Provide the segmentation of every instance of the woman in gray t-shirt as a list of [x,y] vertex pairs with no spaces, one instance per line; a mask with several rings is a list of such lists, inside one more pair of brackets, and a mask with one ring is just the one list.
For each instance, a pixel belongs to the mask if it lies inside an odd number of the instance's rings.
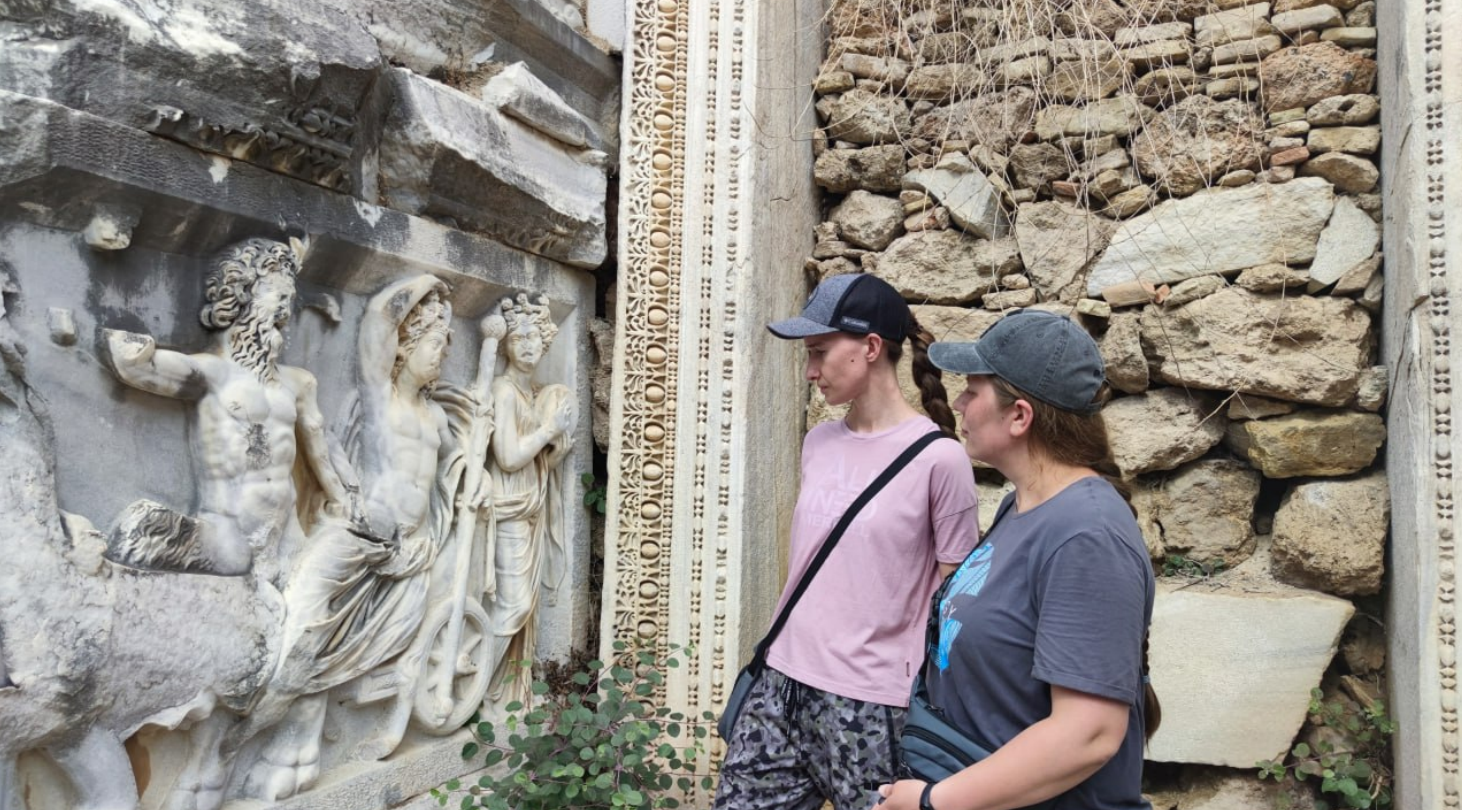
[[906,779],[880,789],[887,810],[963,810],[1041,806],[1061,810],[1133,810],[1150,807],[1141,794],[1142,748],[1161,716],[1146,675],[1146,642],[1155,588],[1150,560],[1113,461],[1099,409],[1106,396],[1104,368],[1095,342],[1075,323],[1053,313],[1019,311],[995,324],[976,342],[931,345],[930,359],[943,370],[967,375],[967,387],[957,401],[967,453],[993,466],[1015,485],[983,542],[955,572],[938,607],[938,633],[925,670],[930,700],[954,725],[995,753],[936,784]]

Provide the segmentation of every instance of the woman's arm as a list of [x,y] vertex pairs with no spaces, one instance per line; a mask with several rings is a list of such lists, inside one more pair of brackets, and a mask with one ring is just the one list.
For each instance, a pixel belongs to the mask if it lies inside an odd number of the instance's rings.
[[[1032,805],[1067,791],[1090,777],[1117,753],[1127,733],[1130,707],[1119,701],[1053,686],[1051,714],[1020,733],[989,757],[936,784],[929,797],[935,810],[1008,810]],[[918,810],[923,780],[904,780],[880,790],[886,798],[879,810]]]

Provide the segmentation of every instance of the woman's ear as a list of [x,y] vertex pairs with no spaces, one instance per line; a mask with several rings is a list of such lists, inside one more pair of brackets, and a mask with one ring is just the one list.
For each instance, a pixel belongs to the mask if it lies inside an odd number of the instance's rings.
[[875,333],[870,333],[864,336],[865,348],[865,358],[867,362],[872,363],[882,355],[884,350],[884,340],[882,336]]
[[1007,410],[1007,416],[1010,420],[1010,436],[1017,437],[1027,435],[1033,427],[1034,412],[1030,402],[1024,399],[1017,399]]

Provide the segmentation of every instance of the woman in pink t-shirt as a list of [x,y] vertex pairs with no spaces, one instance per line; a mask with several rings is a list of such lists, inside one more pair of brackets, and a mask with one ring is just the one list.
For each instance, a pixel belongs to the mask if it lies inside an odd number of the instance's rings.
[[[923,658],[924,622],[928,601],[941,580],[973,547],[977,539],[975,485],[970,463],[958,442],[940,440],[925,448],[858,513],[796,604],[766,655],[766,663],[732,728],[715,803],[716,810],[814,810],[830,800],[837,810],[867,810],[877,799],[877,785],[893,780],[897,758],[895,745],[903,720],[913,673]],[[776,336],[806,342],[808,376],[830,405],[851,405],[844,420],[816,425],[804,440],[800,494],[793,520],[788,584],[778,608],[779,614],[836,523],[858,495],[916,440],[935,429],[953,437],[954,420],[939,373],[927,358],[928,339],[897,290],[871,274],[836,275],[819,285],[798,317],[769,325]],[[895,371],[906,338],[913,349],[913,367],[928,417],[919,414],[902,396]]]

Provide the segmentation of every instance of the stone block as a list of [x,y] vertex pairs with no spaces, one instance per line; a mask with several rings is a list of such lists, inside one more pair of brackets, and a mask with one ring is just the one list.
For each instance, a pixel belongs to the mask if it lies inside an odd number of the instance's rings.
[[879,192],[892,192],[901,189],[901,179],[905,172],[905,151],[903,145],[892,144],[858,149],[829,149],[817,157],[814,167],[814,180],[821,188],[834,193],[845,193],[860,189]]
[[818,100],[816,107],[826,126],[829,138],[867,145],[899,142],[908,135],[911,125],[911,117],[907,106],[901,99],[855,89],[836,97],[830,96]]
[[895,240],[878,260],[878,275],[896,288],[906,299],[937,304],[958,304],[972,302],[994,289],[997,278],[1017,271],[1021,263],[1015,239],[985,240],[975,238],[957,230],[914,232]]
[[1380,126],[1362,127],[1346,127],[1325,127],[1313,129],[1308,133],[1307,144],[1312,153],[1341,152],[1359,155],[1370,155],[1375,153],[1380,145],[1381,135]]
[[1306,178],[1275,187],[1250,186],[1202,191],[1186,198],[1163,202],[1149,212],[1129,220],[1118,227],[1107,249],[1093,266],[1088,281],[1088,294],[1096,296],[1107,286],[1139,278],[1157,284],[1201,275],[1224,274],[1271,262],[1302,263],[1313,259],[1316,242],[1334,207],[1334,193],[1328,182]]
[[1292,268],[1282,264],[1274,263],[1247,269],[1241,272],[1235,282],[1237,286],[1256,293],[1268,293],[1303,288],[1310,282],[1310,270],[1299,268]]
[[1169,383],[1223,391],[1237,391],[1291,401],[1341,407],[1354,398],[1362,371],[1369,367],[1372,338],[1370,314],[1349,299],[1303,296],[1260,295],[1235,287],[1230,287],[1189,304],[1165,310],[1149,306],[1142,314],[1143,345],[1156,377]]
[[1212,56],[1212,65],[1222,65],[1237,62],[1250,62],[1259,61],[1281,49],[1284,44],[1278,35],[1268,35],[1253,39],[1236,41],[1215,47]]
[[1349,411],[1325,411],[1309,410],[1276,417],[1242,422],[1230,428],[1226,443],[1238,454],[1246,458],[1268,478],[1282,478],[1348,475],[1369,467],[1386,436],[1384,421],[1374,414]]
[[1230,419],[1234,421],[1263,418],[1293,413],[1298,407],[1293,403],[1259,397],[1254,395],[1234,394],[1230,399],[1227,413]]
[[1069,175],[1074,167],[1072,157],[1054,144],[1041,142],[1032,144],[1020,144],[1011,148],[1009,159],[1010,176],[1018,186],[1039,190],[1046,188],[1053,181],[1064,179]]
[[1179,66],[1153,70],[1138,78],[1133,88],[1133,95],[1149,106],[1163,106],[1177,102],[1195,93],[1202,83],[1190,66]]
[[1002,205],[999,192],[968,158],[958,153],[950,153],[941,158],[934,168],[910,172],[902,180],[903,188],[923,190],[947,209],[952,220],[961,227],[974,234],[989,239],[1004,236],[1010,228],[1009,217]]
[[829,220],[837,224],[844,239],[851,245],[870,250],[881,250],[902,232],[903,208],[896,199],[875,194],[860,189],[852,192],[829,213]]
[[1376,96],[1367,94],[1350,94],[1324,98],[1314,103],[1304,114],[1305,119],[1313,126],[1355,126],[1371,122],[1380,113],[1380,102]]
[[1157,495],[1157,519],[1161,528],[1163,546],[1167,554],[1175,554],[1206,563],[1220,561],[1230,570],[1254,553],[1256,543],[1252,522],[1255,502],[1259,494],[1261,475],[1241,462],[1228,459],[1205,459],[1186,464],[1169,477]]
[[1222,439],[1227,420],[1211,398],[1201,393],[1174,388],[1162,388],[1112,400],[1103,410],[1115,461],[1124,477],[1171,469],[1200,457]]
[[1212,48],[1225,45],[1232,42],[1250,40],[1271,34],[1275,31],[1269,21],[1270,3],[1259,3],[1197,17],[1193,22],[1195,45]]
[[1375,164],[1366,158],[1335,152],[1331,152],[1314,157],[1299,167],[1302,176],[1323,178],[1333,184],[1337,190],[1352,194],[1360,194],[1369,192],[1376,188],[1379,180],[1379,170]]
[[1341,197],[1337,199],[1331,219],[1319,239],[1314,260],[1310,268],[1310,291],[1314,292],[1340,280],[1371,259],[1380,245],[1381,232],[1378,224],[1356,206],[1351,198]]
[[999,67],[998,74],[1002,84],[1034,84],[1039,83],[1052,72],[1052,62],[1048,56],[1039,55],[1011,61],[1003,64]]
[[1134,312],[1117,312],[1110,315],[1108,328],[1098,342],[1106,368],[1107,381],[1116,389],[1129,395],[1146,391],[1149,385],[1148,365],[1142,349],[1139,316]]
[[1331,28],[1321,33],[1321,41],[1333,43],[1348,48],[1371,48],[1375,47],[1377,40],[1376,28],[1371,26],[1363,27],[1345,27]]
[[1186,40],[1168,40],[1125,48],[1120,53],[1121,58],[1141,70],[1186,64],[1191,56],[1191,47]]
[[1311,689],[1317,686],[1335,654],[1341,633],[1355,611],[1348,601],[1309,592],[1272,587],[1262,591],[1213,589],[1159,582],[1150,638],[1152,684],[1163,703],[1163,724],[1147,746],[1146,759],[1159,762],[1204,763],[1248,770],[1259,760],[1274,758],[1287,750],[1307,715]]
[[1302,9],[1276,14],[1272,17],[1271,22],[1275,29],[1283,34],[1292,35],[1305,30],[1334,28],[1344,25],[1344,19],[1340,10],[1331,5],[1321,4]]
[[1104,249],[1112,229],[1110,223],[1071,203],[1051,201],[1021,205],[1016,216],[1015,235],[1023,264],[1035,287],[1045,300],[1075,301],[1086,287],[1084,273],[1091,261]]
[[894,85],[903,83],[908,75],[910,67],[906,61],[892,56],[883,57],[852,53],[845,53],[839,60],[839,67],[856,78],[869,79]]
[[380,193],[387,206],[412,214],[450,218],[465,229],[481,232],[522,249],[580,267],[598,267],[606,255],[604,200],[607,178],[603,153],[544,137],[540,126],[530,126],[460,92],[402,69],[392,69],[384,78],[390,102],[382,128],[380,146]]
[[1372,88],[1376,73],[1376,61],[1349,52],[1334,43],[1323,42],[1310,45],[1288,48],[1266,57],[1261,65],[1260,76],[1264,90],[1263,101],[1266,110],[1271,111],[1310,106],[1332,96],[1369,93]]
[[982,298],[982,305],[988,310],[1003,312],[1008,310],[1029,307],[1039,302],[1035,289],[1025,288],[987,293]]
[[1124,28],[1117,31],[1113,41],[1116,46],[1123,47],[1148,44],[1165,40],[1187,40],[1194,30],[1192,24],[1184,22],[1172,22],[1145,26]]
[[1013,87],[1006,90],[985,93],[938,108],[919,119],[914,128],[915,136],[945,139],[957,139],[980,145],[997,153],[1003,153],[1033,127],[1037,95],[1028,87]]
[[1140,128],[1152,115],[1152,110],[1131,97],[1120,96],[1092,103],[1080,108],[1062,105],[1053,105],[1042,110],[1037,114],[1035,127],[1038,137],[1044,140],[1052,140],[1064,136],[1091,137],[1110,135],[1129,136]]
[[1384,473],[1376,472],[1354,478],[1300,483],[1285,496],[1274,518],[1273,557],[1276,576],[1287,582],[1345,596],[1361,596],[1379,592],[1384,574],[1386,537],[1390,513],[1389,496]]
[[1200,299],[1213,294],[1227,287],[1227,281],[1221,276],[1215,275],[1205,275],[1185,280],[1173,285],[1166,296],[1159,302],[1166,308],[1177,307]]
[[1080,103],[1094,101],[1109,97],[1118,91],[1130,78],[1132,71],[1131,63],[1117,58],[1098,60],[1076,59],[1058,62],[1042,84],[1043,91],[1054,99],[1069,103]]
[[1156,178],[1155,184],[1176,196],[1188,196],[1208,186],[1211,181],[1224,172],[1240,169],[1258,170],[1262,158],[1256,138],[1262,123],[1250,104],[1237,100],[1220,102],[1207,97],[1192,96],[1154,115],[1143,130],[1132,139],[1133,162],[1144,177]]

